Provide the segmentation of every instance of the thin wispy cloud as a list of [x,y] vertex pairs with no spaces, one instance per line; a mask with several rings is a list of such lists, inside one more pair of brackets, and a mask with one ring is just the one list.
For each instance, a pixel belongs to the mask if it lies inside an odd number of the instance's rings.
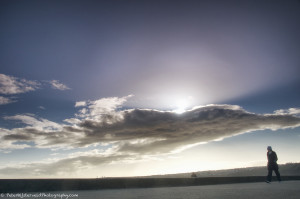
[[4,105],[12,103],[17,102],[15,95],[18,95],[24,93],[35,91],[44,87],[45,87],[45,82],[51,85],[51,88],[59,90],[66,90],[70,89],[69,87],[62,83],[57,80],[47,81],[42,81],[42,82],[34,80],[29,80],[22,78],[15,77],[3,74],[0,74],[0,94],[4,95],[6,96],[0,96],[0,105]]
[[7,97],[0,96],[0,105],[3,105],[12,103],[16,102],[16,100],[11,98]]
[[11,76],[3,74],[0,74],[0,94],[3,94],[8,95],[24,93],[37,90],[42,85],[38,81],[28,80]]
[[34,128],[37,130],[42,130],[46,132],[54,130],[57,130],[61,129],[61,125],[58,124],[42,118],[38,119],[32,114],[28,115],[24,115],[6,116],[3,118],[6,120],[14,120],[22,122],[22,123],[28,125],[26,126],[30,128]]
[[47,109],[43,106],[38,106],[38,108],[42,110],[46,110]]
[[49,82],[51,86],[53,89],[62,90],[62,91],[65,90],[69,90],[70,88],[66,85],[62,83],[58,80],[53,80]]
[[34,177],[43,176],[53,176],[57,175],[62,176],[70,176],[70,174],[78,172],[78,170],[85,169],[97,166],[102,165],[108,164],[114,161],[124,161],[130,157],[127,155],[112,154],[108,155],[96,154],[91,155],[79,156],[73,157],[69,157],[64,159],[60,159],[55,161],[40,162],[30,163],[19,164],[17,167],[13,166],[8,166],[0,169],[1,174],[6,175],[11,175],[19,177],[24,177],[29,175]]
[[[19,94],[37,90],[37,89],[42,88],[44,83],[43,83],[39,81],[31,80],[27,80],[23,78],[20,78],[7,75],[3,74],[0,74],[0,94],[9,95]],[[49,81],[43,81],[49,83],[53,89],[62,90],[66,90],[70,89],[68,86],[62,83],[58,80],[53,80]]]

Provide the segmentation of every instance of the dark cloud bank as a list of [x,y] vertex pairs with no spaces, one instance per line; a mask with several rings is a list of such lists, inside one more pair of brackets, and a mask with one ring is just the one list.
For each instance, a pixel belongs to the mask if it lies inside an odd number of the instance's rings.
[[[76,147],[83,147],[95,144],[111,144],[113,150],[104,154],[90,155],[86,155],[64,159],[48,164],[31,164],[26,166],[25,169],[38,167],[41,174],[47,170],[58,172],[67,166],[72,168],[76,165],[94,165],[105,164],[115,161],[120,161],[132,158],[138,158],[147,155],[155,155],[172,153],[182,150],[187,147],[215,140],[218,140],[256,130],[292,128],[300,126],[300,118],[295,115],[289,114],[258,114],[247,112],[238,106],[228,105],[210,105],[208,106],[195,108],[184,113],[178,114],[173,112],[144,109],[133,109],[129,110],[105,112],[93,117],[77,118],[76,124],[56,126],[54,130],[49,130],[49,124],[46,131],[34,126],[16,129],[7,130],[1,139],[4,142],[14,143],[18,141],[30,141],[35,143],[37,148]],[[5,171],[17,168],[3,168],[1,172]]]

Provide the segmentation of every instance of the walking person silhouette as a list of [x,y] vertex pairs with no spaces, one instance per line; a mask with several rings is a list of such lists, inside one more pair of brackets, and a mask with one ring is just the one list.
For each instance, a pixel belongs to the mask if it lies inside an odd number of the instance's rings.
[[280,174],[278,170],[279,168],[277,162],[278,158],[276,152],[272,150],[272,147],[270,146],[267,147],[268,153],[267,151],[268,167],[267,165],[268,169],[268,174],[266,182],[269,183],[272,181],[272,175],[273,169],[275,173],[279,182],[281,182],[281,179]]

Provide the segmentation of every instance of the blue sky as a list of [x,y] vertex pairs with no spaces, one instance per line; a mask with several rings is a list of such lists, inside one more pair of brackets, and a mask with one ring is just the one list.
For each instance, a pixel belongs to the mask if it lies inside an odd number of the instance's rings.
[[290,155],[300,150],[298,144],[300,137],[299,125],[300,53],[299,37],[300,33],[300,5],[299,1],[145,1],[0,1],[0,142],[0,178],[81,177],[148,175],[154,174],[265,165],[266,146],[271,145],[278,154],[280,163],[299,162],[300,158]]

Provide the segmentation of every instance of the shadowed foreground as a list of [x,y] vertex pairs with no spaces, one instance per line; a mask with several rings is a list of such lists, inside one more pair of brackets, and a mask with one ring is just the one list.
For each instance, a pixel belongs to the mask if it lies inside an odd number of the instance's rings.
[[[267,178],[261,176],[251,176],[249,177],[219,177],[197,178],[114,178],[92,179],[4,179],[0,180],[0,193],[35,192],[63,191],[76,190],[91,190],[114,189],[142,188],[169,187],[175,187],[192,186],[207,185],[228,184],[239,183],[262,182]],[[283,176],[282,179],[283,181],[294,180],[300,180],[300,176]],[[275,180],[275,177],[272,179]]]
[[263,183],[247,183],[237,184],[215,185],[200,186],[184,187],[160,188],[140,189],[112,190],[94,191],[86,191],[78,192],[80,198],[106,198],[115,199],[119,198],[126,199],[141,199],[139,198],[148,199],[190,199],[197,199],[201,198],[210,199],[242,199],[253,198],[260,199],[258,198],[269,199],[269,198],[276,199],[283,199],[281,198],[290,199],[300,199],[300,181],[287,181],[282,183],[275,182],[271,184]]
[[[219,199],[217,198],[226,199],[241,199],[254,198],[261,199],[259,198],[268,199],[270,198],[275,199],[296,199],[300,198],[300,181],[286,181],[281,183],[275,182],[268,184],[263,182],[255,183],[245,183],[235,184],[215,185],[197,186],[183,187],[175,187],[153,188],[125,189],[101,190],[79,191],[49,192],[47,193],[53,195],[57,194],[72,195],[74,196],[69,198],[92,199],[96,198],[123,199],[141,199],[139,198],[148,199],[197,199],[201,198],[210,199]],[[44,199],[50,197],[26,197],[29,198],[37,198]],[[11,198],[5,196],[2,198]],[[68,197],[60,197],[62,198],[66,198]]]

